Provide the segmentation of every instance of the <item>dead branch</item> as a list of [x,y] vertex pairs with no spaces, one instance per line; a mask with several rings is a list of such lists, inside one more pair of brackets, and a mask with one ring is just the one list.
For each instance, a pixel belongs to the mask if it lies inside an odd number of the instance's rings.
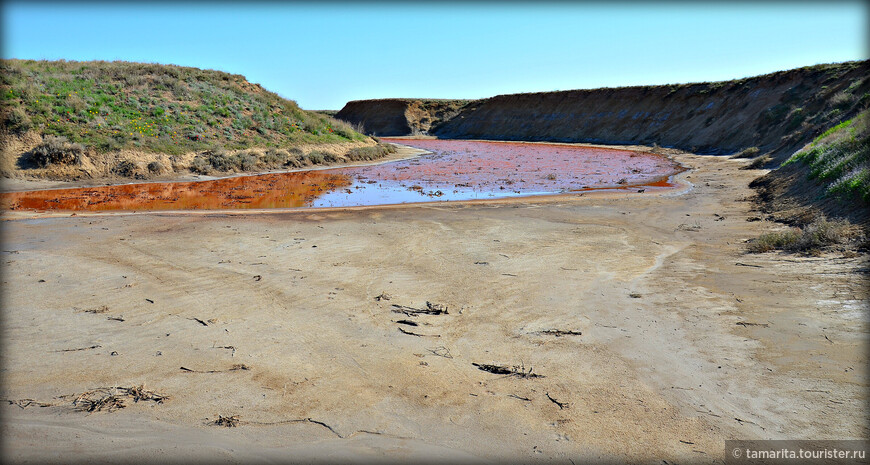
[[509,376],[513,376],[521,378],[543,378],[544,376],[533,373],[533,369],[530,367],[528,371],[525,370],[524,365],[510,367],[506,366],[490,364],[480,364],[472,362],[472,365],[483,371],[489,372],[489,373]]
[[80,348],[67,349],[57,350],[53,352],[67,352],[80,351],[94,349],[102,347],[101,345],[94,345],[92,346]]
[[241,364],[233,364],[229,369],[221,370],[206,370],[208,371],[195,370],[184,367],[180,367],[181,370],[186,372],[207,374],[210,373],[218,373],[236,371],[242,370],[246,371],[251,369],[247,365]]
[[570,330],[546,329],[548,330],[539,331],[540,334],[552,335],[558,337],[569,335],[582,335],[582,332],[578,331]]
[[398,327],[400,328],[397,328],[401,333],[414,336],[421,337],[442,337],[439,335],[427,335],[414,333],[403,329],[404,328]]
[[549,395],[549,393],[546,393],[546,397],[560,408],[560,410],[568,407],[568,403],[566,403],[560,402]]
[[413,317],[421,314],[434,315],[449,314],[446,306],[431,303],[427,301],[425,309],[419,309],[407,306],[395,304],[392,305],[394,313],[401,313]]

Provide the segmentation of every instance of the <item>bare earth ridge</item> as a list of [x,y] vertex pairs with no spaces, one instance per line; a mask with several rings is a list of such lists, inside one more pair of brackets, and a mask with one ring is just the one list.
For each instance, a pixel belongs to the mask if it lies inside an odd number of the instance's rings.
[[[867,257],[744,254],[745,240],[784,226],[754,220],[748,185],[760,172],[739,169],[746,161],[678,153],[674,158],[693,169],[680,175],[687,187],[667,194],[593,194],[476,202],[311,211],[100,214],[5,214],[3,224],[4,304],[3,341],[3,460],[66,462],[73,460],[165,460],[254,461],[283,460],[364,461],[549,459],[569,464],[593,460],[721,462],[724,439],[866,439]],[[71,401],[94,388],[139,386],[170,397],[161,403],[127,398],[124,409],[86,412],[75,409]],[[507,366],[514,374],[492,374],[472,364]],[[447,314],[416,314],[429,302]],[[234,419],[235,429],[214,425],[221,417]]]

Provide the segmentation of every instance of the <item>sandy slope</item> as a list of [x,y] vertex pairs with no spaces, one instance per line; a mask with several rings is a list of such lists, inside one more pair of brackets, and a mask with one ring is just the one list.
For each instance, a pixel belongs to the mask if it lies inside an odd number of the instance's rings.
[[[543,459],[578,463],[595,459],[710,462],[723,459],[724,438],[866,438],[867,259],[828,255],[817,259],[775,254],[745,255],[743,240],[782,226],[745,220],[752,215],[747,184],[758,172],[737,170],[741,161],[681,154],[678,159],[696,170],[681,175],[695,186],[681,193],[559,197],[518,201],[256,214],[126,214],[32,217],[7,215],[3,226],[3,379],[1,397],[10,400],[33,399],[50,407],[3,405],[3,459],[210,460],[393,460]],[[142,385],[172,397],[162,404],[143,401],[111,413],[75,411],[64,396],[104,387]],[[421,308],[428,301],[448,306],[449,315],[411,317],[391,312],[392,303]],[[505,377],[478,370],[472,363],[519,365],[543,378]],[[239,428],[223,428],[209,424],[219,416],[239,416]],[[553,329],[583,332],[559,337],[544,332]],[[399,325],[397,320],[414,320],[419,326]],[[250,369],[226,371],[240,363]],[[392,300],[374,300],[385,291]],[[86,312],[107,305],[106,313]]]

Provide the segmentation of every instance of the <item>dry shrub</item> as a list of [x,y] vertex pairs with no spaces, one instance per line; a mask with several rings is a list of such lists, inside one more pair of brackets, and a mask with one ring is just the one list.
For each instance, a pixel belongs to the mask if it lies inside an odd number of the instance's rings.
[[19,134],[24,133],[33,127],[31,120],[25,111],[19,108],[13,108],[7,112],[3,112],[3,118],[2,126],[9,129],[12,133]]
[[744,167],[740,168],[747,170],[762,169],[766,164],[772,160],[772,157],[768,155],[764,155],[754,159],[753,161]]
[[135,162],[131,160],[124,160],[120,161],[113,167],[112,172],[118,176],[127,177],[135,177],[140,174],[139,171],[139,165]]
[[166,167],[159,161],[153,161],[149,163],[148,162],[147,168],[150,173],[155,174],[159,174],[163,173],[166,169]]
[[80,163],[85,151],[84,145],[74,143],[70,143],[64,136],[52,136],[50,135],[45,137],[42,143],[32,150],[31,155],[32,160],[39,166],[44,168],[53,165],[71,165]]
[[776,250],[782,250],[791,252],[816,253],[829,246],[843,243],[852,238],[851,226],[847,221],[839,219],[829,220],[822,216],[802,228],[793,228],[786,231],[766,233],[750,242],[747,250],[752,253],[761,253]]
[[732,159],[747,158],[753,158],[759,155],[760,151],[759,147],[750,147],[744,149],[737,153],[731,156]]

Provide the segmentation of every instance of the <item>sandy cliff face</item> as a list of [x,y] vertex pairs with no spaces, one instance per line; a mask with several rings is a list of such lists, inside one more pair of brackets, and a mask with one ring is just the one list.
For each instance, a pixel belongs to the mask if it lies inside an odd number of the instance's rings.
[[497,96],[471,104],[436,131],[439,137],[464,138],[576,141],[580,142],[658,144],[702,153],[731,153],[756,145],[763,152],[773,151],[779,155],[802,144],[830,126],[855,114],[869,100],[864,96],[870,89],[870,61],[798,69],[739,80],[713,83],[568,91]]
[[[727,154],[749,147],[758,147],[762,153],[769,152],[776,158],[784,157],[832,125],[849,118],[870,103],[869,61],[863,61],[803,68],[738,80],[712,83],[599,89],[505,95],[468,102],[456,115],[444,114],[442,123],[429,128],[429,132],[443,138],[585,142],[617,144],[659,144],[700,153]],[[421,127],[414,122],[411,99],[351,101],[336,117],[355,123],[363,123],[367,132],[382,135],[405,135]]]
[[413,134],[426,134],[454,116],[470,101],[466,100],[407,99],[381,99],[377,100],[363,100],[350,102],[334,116],[355,126],[361,126],[364,132],[378,136],[401,136]]

